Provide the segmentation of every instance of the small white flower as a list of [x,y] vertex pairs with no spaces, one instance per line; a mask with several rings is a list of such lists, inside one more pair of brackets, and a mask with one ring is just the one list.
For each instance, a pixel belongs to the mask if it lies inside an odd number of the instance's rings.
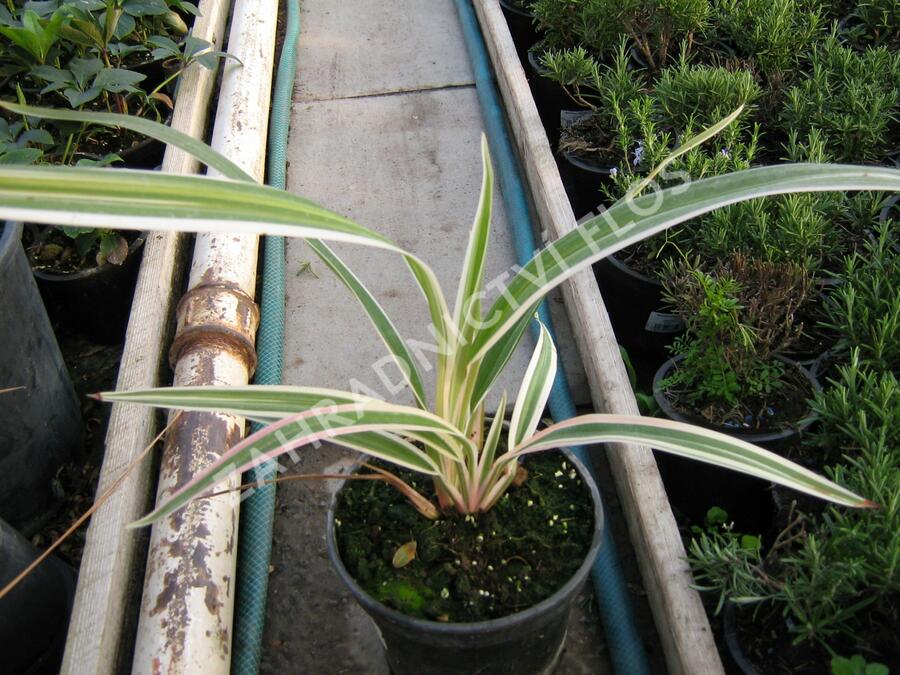
[[563,472],[559,470],[554,473],[554,477],[559,477],[563,475]]
[[478,536],[477,534],[476,540],[478,543],[482,543],[484,540],[484,536],[480,534]]
[[568,475],[571,480],[573,480],[576,478],[577,474],[575,470],[573,468],[569,473]]
[[440,594],[441,598],[445,599],[449,598],[450,592],[449,594],[449,590],[445,587],[441,590]]
[[527,506],[531,507],[532,505],[533,507],[533,501],[529,499],[527,502]]

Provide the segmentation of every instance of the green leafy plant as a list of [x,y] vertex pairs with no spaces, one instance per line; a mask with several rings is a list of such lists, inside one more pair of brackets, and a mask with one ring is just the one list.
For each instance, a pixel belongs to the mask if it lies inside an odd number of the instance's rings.
[[825,14],[820,0],[714,0],[713,19],[717,32],[736,46],[740,54],[756,63],[771,85],[778,89],[791,74],[826,28]]
[[20,25],[0,26],[0,33],[17,46],[26,52],[41,65],[45,63],[58,36],[66,18],[65,13],[57,11],[47,20],[42,20],[35,11],[28,9],[23,12]]
[[874,662],[868,662],[864,656],[855,654],[851,657],[834,656],[831,661],[831,671],[832,675],[889,675],[890,670],[885,664]]
[[627,36],[649,69],[655,72],[661,70],[673,56],[678,55],[678,44],[684,52],[689,52],[696,36],[704,30],[710,17],[710,0],[585,0],[580,9],[578,27],[578,32],[581,43],[594,53],[601,54],[618,44],[621,36]]
[[800,327],[794,325],[794,316],[807,297],[808,281],[803,269],[790,263],[778,264],[749,259],[737,252],[708,273],[684,260],[679,264],[668,261],[664,278],[664,297],[686,324],[686,332],[674,342],[673,352],[682,358],[674,373],[662,383],[666,392],[676,392],[704,418],[714,423],[743,427],[748,414],[754,418],[769,406],[765,403],[782,385],[784,366],[773,357],[796,338]]
[[788,91],[780,119],[783,128],[796,131],[802,137],[806,137],[813,128],[819,129],[829,151],[837,161],[884,162],[890,152],[896,150],[898,142],[898,113],[900,109],[900,54],[884,48],[869,49],[861,53],[843,45],[833,36],[813,48],[811,59],[811,71],[795,86]]
[[863,0],[859,2],[850,16],[851,22],[852,38],[855,42],[875,46],[884,46],[896,50],[900,43],[900,0]]
[[[493,176],[485,142],[482,190],[463,266],[456,300],[452,311],[428,266],[381,235],[299,197],[257,185],[237,167],[197,141],[144,120],[93,114],[91,120],[150,132],[191,152],[226,177],[219,179],[72,167],[0,167],[0,214],[43,222],[116,221],[137,229],[151,226],[190,231],[239,231],[308,237],[311,247],[357,298],[409,384],[416,406],[392,404],[350,392],[308,387],[193,387],[103,394],[103,399],[196,410],[221,410],[268,425],[225,452],[220,460],[175,493],[136,526],[149,524],[210,490],[221,478],[318,440],[328,440],[433,477],[440,508],[470,514],[491,508],[515,478],[518,459],[525,454],[580,443],[626,440],[743,471],[850,505],[867,506],[871,503],[771,453],[713,431],[658,419],[598,414],[577,417],[536,432],[556,371],[556,351],[543,327],[514,404],[507,433],[503,429],[508,397],[504,394],[493,422],[486,424],[485,398],[534,317],[535,309],[549,290],[596,260],[640,238],[732,201],[797,190],[900,189],[900,171],[842,166],[778,166],[721,176],[653,194],[637,196],[666,165],[662,164],[618,204],[538,251],[487,310],[482,307],[483,275],[491,215]],[[426,298],[437,347],[437,383],[431,413],[417,363],[397,329],[365,286],[325,243],[324,239],[375,246],[401,255]],[[734,119],[734,115],[684,143],[681,152],[705,141]],[[29,109],[27,114],[71,117],[80,113]],[[417,502],[422,512],[434,516],[435,510]],[[501,453],[500,437],[505,436],[507,450]],[[27,112],[18,106],[2,104],[13,111]],[[126,204],[114,197],[128,194]]]
[[890,220],[879,225],[862,249],[848,256],[838,277],[841,282],[829,296],[825,306],[825,325],[840,336],[840,348],[857,348],[863,363],[882,371],[896,371],[900,366],[900,346],[896,337],[900,334],[900,254],[897,249],[896,224]]

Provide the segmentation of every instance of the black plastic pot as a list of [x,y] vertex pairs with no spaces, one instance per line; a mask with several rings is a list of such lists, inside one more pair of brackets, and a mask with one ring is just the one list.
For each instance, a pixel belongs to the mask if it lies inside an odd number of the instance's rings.
[[523,64],[527,59],[528,47],[538,40],[538,34],[533,22],[533,15],[527,10],[517,6],[510,0],[500,0],[500,5],[505,17],[519,57]]
[[668,311],[662,298],[663,288],[660,282],[632,268],[615,256],[609,256],[596,263],[593,268],[618,341],[627,351],[635,368],[639,386],[649,389],[657,365],[668,356],[668,349],[674,340],[684,329],[683,321]]
[[128,257],[121,265],[106,264],[86,270],[69,274],[60,274],[45,270],[34,270],[34,275],[48,312],[55,324],[59,324],[62,328],[80,335],[95,343],[110,345],[120,343],[124,338],[143,251],[144,237],[140,236],[129,245]]
[[[75,591],[75,573],[70,567],[52,555],[24,579],[0,602],[0,643],[4,648],[4,672],[32,675],[50,675],[58,672],[63,654],[68,623]],[[4,521],[0,520],[0,588],[10,582],[40,554],[30,542]]]
[[[751,534],[772,535],[775,506],[770,495],[771,485],[766,481],[737,472],[659,452],[656,458],[671,504],[697,524],[702,524],[709,508],[715,506],[725,509],[734,522],[736,531]],[[817,418],[811,412],[802,419],[783,429],[764,433],[738,430],[712,425],[702,419],[681,414],[673,408],[660,383],[671,374],[671,370],[682,358],[677,357],[668,360],[658,369],[653,382],[653,393],[662,415],[668,419],[710,428],[775,452],[780,452],[797,443],[802,433]],[[810,372],[792,360],[779,356],[779,360],[798,370],[809,382],[814,392],[821,389],[819,382]]]
[[737,614],[742,610],[730,601],[725,604],[724,621],[724,637],[731,667],[742,675],[760,675],[759,671],[750,663],[744,654],[740,644],[737,626]]
[[609,181],[615,167],[569,152],[562,152],[557,162],[562,182],[576,219],[580,219],[585,215],[598,209],[604,201],[601,189],[604,184]]
[[51,499],[51,482],[56,472],[80,444],[83,431],[78,401],[21,243],[22,224],[0,224],[0,323],[0,389],[22,387],[0,395],[0,517],[27,533]]
[[385,606],[371,597],[354,581],[341,560],[334,534],[334,517],[336,498],[332,500],[327,517],[326,537],[329,556],[339,576],[362,607],[372,618],[380,633],[387,661],[394,675],[457,675],[461,673],[481,673],[495,675],[525,675],[551,673],[562,653],[570,610],[578,593],[585,581],[599,550],[604,522],[598,489],[583,464],[568,451],[563,450],[567,460],[575,466],[590,492],[594,505],[595,530],[590,549],[576,574],[555,594],[531,608],[503,618],[471,623],[442,623],[413,618]]
[[544,76],[547,71],[540,63],[540,55],[544,50],[537,44],[528,49],[527,58],[530,73],[529,82],[534,100],[547,135],[551,148],[555,148],[559,143],[560,115],[562,110],[571,106],[572,102],[561,85]]

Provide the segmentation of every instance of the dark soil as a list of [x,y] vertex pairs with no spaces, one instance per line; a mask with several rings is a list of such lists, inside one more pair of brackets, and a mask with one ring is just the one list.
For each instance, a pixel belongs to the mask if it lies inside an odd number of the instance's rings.
[[[93,503],[105,446],[105,437],[111,406],[86,398],[87,394],[114,388],[122,349],[122,345],[104,346],[96,345],[76,336],[64,334],[58,331],[57,335],[61,350],[72,377],[78,398],[82,405],[82,415],[85,426],[84,442],[80,454],[61,467],[54,480],[53,487],[56,502],[53,509],[47,513],[40,529],[30,537],[32,542],[39,549],[48,546],[67,530]],[[58,548],[55,554],[77,570],[80,564],[87,528],[86,522]]]
[[[790,631],[779,608],[763,605],[756,608],[750,607],[734,610],[734,620],[737,645],[745,660],[760,673],[767,675],[819,675],[830,672],[831,653],[818,643],[806,641],[799,644],[793,644],[794,635]],[[887,664],[893,670],[900,665],[900,652],[894,631],[897,628],[883,618],[871,617],[872,621],[865,634],[871,638],[870,643],[878,648],[880,654],[889,656]],[[873,656],[865,652],[862,646],[850,643],[840,644],[840,640],[831,640],[830,645],[840,655],[848,656],[858,653],[863,653],[875,662],[884,662],[884,656]],[[737,674],[743,671],[733,669]]]
[[[350,481],[341,492],[336,513],[337,540],[347,568],[366,592],[385,604],[410,615],[431,620],[465,622],[485,620],[505,616],[527,608],[548,597],[565,584],[581,566],[592,539],[594,527],[590,494],[574,467],[560,453],[543,454],[527,459],[528,476],[520,487],[513,487],[488,513],[466,516],[454,513],[432,522],[417,513],[400,493],[382,482]],[[398,475],[428,497],[434,494],[430,478],[401,470]],[[398,569],[391,563],[398,548],[415,542],[415,559]]]

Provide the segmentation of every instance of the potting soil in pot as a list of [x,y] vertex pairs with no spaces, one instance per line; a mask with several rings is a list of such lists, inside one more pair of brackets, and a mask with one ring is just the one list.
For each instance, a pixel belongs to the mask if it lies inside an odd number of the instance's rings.
[[[590,495],[574,467],[560,453],[542,453],[526,459],[527,478],[518,486],[513,486],[489,513],[466,516],[454,513],[432,522],[419,514],[397,490],[380,481],[349,481],[339,494],[335,518],[336,536],[344,564],[363,589],[378,601],[414,617],[449,622],[473,622],[510,615],[540,602],[562,587],[580,567],[593,539],[594,521]],[[422,494],[435,501],[432,480],[420,474],[390,469]],[[414,558],[402,568],[393,566],[395,555],[402,546],[407,554],[412,550],[415,541]]]

